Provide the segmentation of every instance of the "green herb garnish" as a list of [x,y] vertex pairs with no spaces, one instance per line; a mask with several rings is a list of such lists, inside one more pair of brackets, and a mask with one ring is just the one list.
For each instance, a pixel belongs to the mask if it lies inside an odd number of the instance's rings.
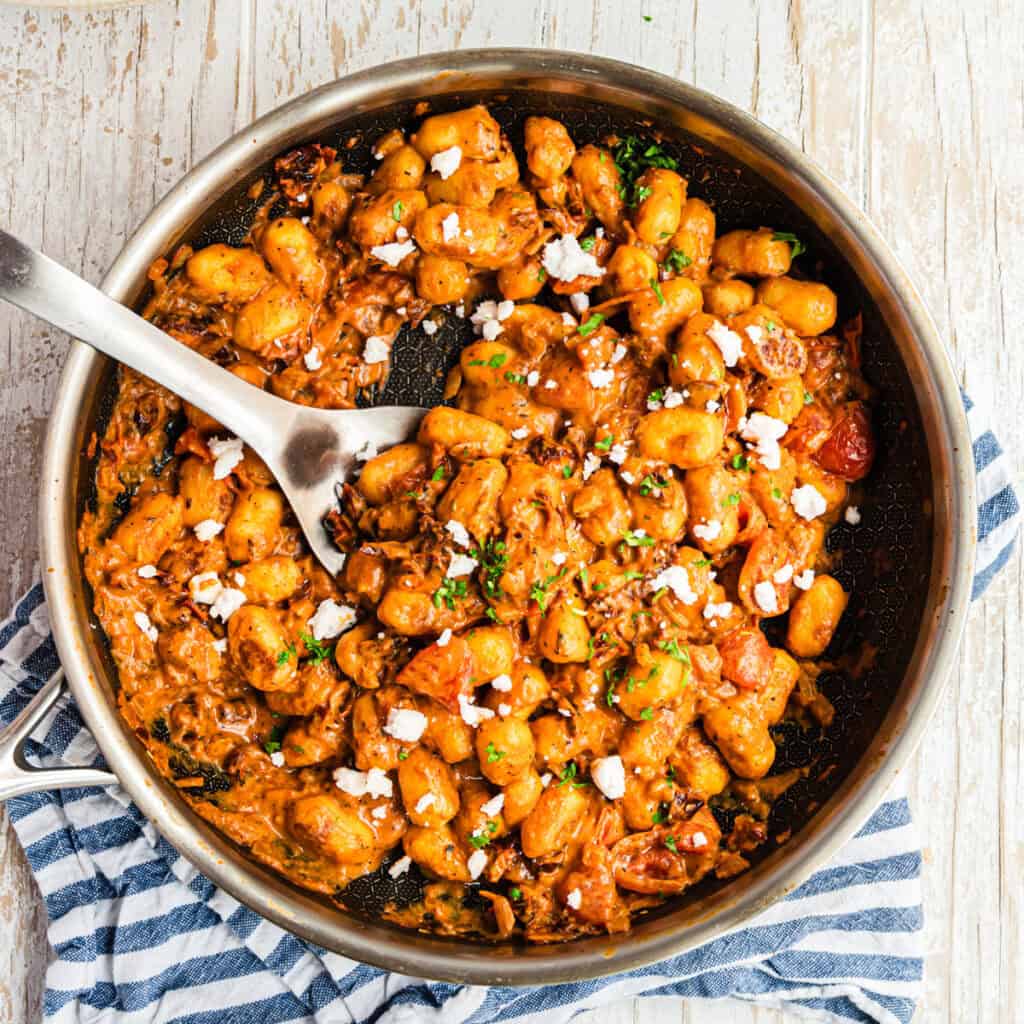
[[741,454],[733,455],[731,462],[733,468],[737,470],[746,471],[750,471],[750,466],[748,456]]
[[806,251],[806,247],[792,232],[775,232],[772,236],[772,241],[783,241],[791,244],[791,258],[795,259],[800,255]]
[[486,540],[483,546],[470,551],[470,556],[477,560],[484,571],[483,589],[486,596],[492,599],[499,598],[504,595],[499,582],[509,563],[505,542],[500,540]]
[[593,313],[586,322],[581,325],[578,329],[579,336],[587,337],[597,329],[605,319],[604,315],[599,313]]
[[591,252],[595,246],[596,240],[594,237],[590,236],[581,240],[580,245],[581,250],[587,252]]
[[655,279],[650,279],[650,285],[659,301],[659,305],[665,305],[665,299],[659,282]]
[[307,650],[310,662],[315,665],[319,664],[331,656],[333,652],[333,647],[316,639],[311,635],[302,632],[300,638]]
[[439,465],[434,471],[431,477],[431,482],[438,482],[444,479],[445,475],[445,470],[443,465]]
[[507,370],[504,375],[505,379],[511,383],[521,385],[526,383],[527,379],[526,375],[515,373]]
[[501,760],[506,754],[506,752],[495,748],[493,742],[491,742],[485,748],[488,763],[494,763]]
[[296,647],[294,643],[289,643],[285,649],[278,653],[276,660],[276,664],[279,666],[285,665],[292,656],[296,654]]
[[606,452],[610,450],[614,442],[614,435],[608,435],[600,441],[595,443],[594,446],[595,450]]
[[679,647],[677,640],[673,639],[669,641],[664,641],[659,644],[660,649],[668,654],[676,660],[688,665],[690,664],[689,653]]
[[675,837],[672,835],[667,835],[664,839],[664,846],[674,853],[678,853]]
[[678,167],[677,161],[666,154],[658,143],[652,142],[645,146],[641,139],[633,135],[628,135],[615,146],[613,153],[614,161],[620,175],[621,181],[619,188],[620,195],[629,206],[635,206],[650,194],[650,190],[643,186],[637,186],[637,180],[647,168],[656,167],[674,170]]
[[466,597],[467,591],[467,581],[463,579],[457,579],[449,577],[445,577],[431,598],[435,607],[440,608],[443,602],[448,609],[454,611],[456,600]]
[[668,482],[663,480],[659,477],[649,474],[641,480],[639,491],[642,496],[647,496],[655,489],[664,489],[668,487]]
[[663,265],[677,273],[684,269],[692,264],[692,260],[684,251],[672,248]]
[[391,213],[392,217],[395,222],[400,222],[404,207],[402,201],[396,201],[393,206]]
[[632,530],[628,530],[623,533],[623,541],[630,547],[651,547],[656,543],[654,538],[647,535]]
[[562,467],[562,475],[565,480],[571,478],[573,471],[571,465],[566,465]]

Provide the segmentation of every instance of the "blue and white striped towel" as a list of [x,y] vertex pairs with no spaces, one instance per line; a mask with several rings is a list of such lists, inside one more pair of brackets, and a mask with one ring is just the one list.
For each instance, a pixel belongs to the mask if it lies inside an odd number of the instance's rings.
[[[920,990],[922,973],[921,857],[906,798],[888,799],[832,863],[749,925],[691,952],[627,974],[586,982],[528,989],[469,987],[427,982],[365,966],[311,946],[252,913],[201,875],[163,840],[119,788],[42,793],[9,801],[7,808],[45,898],[55,958],[48,969],[45,1012],[51,1022],[230,1024],[300,1021],[306,1024],[406,1024],[410,1022],[558,1024],[581,1012],[628,996],[732,997],[760,1005],[785,1007],[820,1020],[909,1022]],[[59,666],[39,584],[21,600],[11,618],[0,627],[0,721],[10,722]],[[979,596],[1010,556],[1020,510],[999,445],[966,399],[978,472],[979,546],[974,596]],[[65,699],[38,728],[28,753],[45,765],[101,763],[101,758],[72,701]]]

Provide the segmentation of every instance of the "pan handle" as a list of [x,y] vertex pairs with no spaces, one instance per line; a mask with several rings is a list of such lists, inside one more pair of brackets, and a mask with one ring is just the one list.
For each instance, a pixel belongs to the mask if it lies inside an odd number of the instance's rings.
[[59,671],[48,680],[22,713],[8,726],[0,730],[0,803],[11,798],[41,791],[87,786],[107,786],[118,783],[117,777],[108,771],[87,767],[41,768],[28,764],[24,755],[25,741],[60,697],[63,687],[63,672]]

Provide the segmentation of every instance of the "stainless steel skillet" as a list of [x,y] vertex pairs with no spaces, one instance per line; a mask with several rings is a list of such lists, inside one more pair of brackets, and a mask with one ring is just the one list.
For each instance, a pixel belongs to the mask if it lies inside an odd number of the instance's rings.
[[[854,589],[848,632],[838,642],[849,649],[878,648],[872,666],[856,681],[839,673],[824,683],[839,712],[836,727],[824,737],[792,735],[784,745],[784,765],[815,757],[835,764],[827,781],[792,791],[773,827],[793,830],[789,842],[767,852],[750,872],[726,884],[705,886],[645,919],[628,936],[594,938],[552,947],[493,946],[402,932],[375,920],[373,890],[350,912],[295,888],[253,862],[193,815],[173,788],[157,776],[115,709],[116,677],[94,622],[74,540],[78,513],[89,496],[91,468],[83,453],[90,433],[102,420],[110,383],[111,364],[81,345],[72,350],[51,420],[42,485],[42,554],[53,629],[71,689],[114,774],[157,828],[206,875],[258,912],[336,952],[407,973],[479,984],[532,984],[584,978],[637,966],[713,939],[784,895],[833,854],[862,823],[906,762],[930,717],[953,659],[969,601],[973,551],[974,498],[971,451],[956,382],[939,339],[910,282],[872,227],[832,183],[792,146],[728,104],[664,77],[616,62],[563,52],[491,50],[419,58],[357,74],[288,104],[236,136],[189,174],[154,210],[125,248],[104,281],[105,291],[131,305],[142,297],[148,264],[181,240],[238,240],[250,212],[245,189],[274,156],[303,141],[357,142],[344,152],[353,169],[368,158],[368,142],[383,129],[412,122],[415,104],[428,99],[437,111],[485,98],[516,141],[522,118],[535,111],[559,115],[579,142],[617,132],[660,130],[691,182],[691,192],[713,202],[722,228],[770,223],[796,232],[810,244],[809,262],[839,292],[844,314],[864,313],[864,362],[878,395],[881,459],[867,486],[862,527],[836,529],[843,582]],[[464,339],[454,329],[429,341],[413,334],[397,340],[397,365],[384,400],[428,406],[439,399],[440,374]],[[39,789],[62,781],[42,777],[32,782]]]

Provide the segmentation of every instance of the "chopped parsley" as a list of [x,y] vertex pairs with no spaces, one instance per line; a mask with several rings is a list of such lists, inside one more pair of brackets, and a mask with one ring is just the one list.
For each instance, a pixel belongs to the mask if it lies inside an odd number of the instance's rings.
[[566,465],[562,467],[561,472],[564,479],[570,479],[572,475],[573,471],[572,467],[570,465]]
[[606,452],[610,450],[614,442],[614,435],[608,435],[600,441],[595,443],[594,446],[595,450]]
[[485,749],[488,763],[494,763],[501,760],[506,755],[505,751],[496,749],[493,742],[487,744]]
[[664,389],[657,389],[649,393],[647,400],[651,403],[655,403],[663,401],[664,395]]
[[810,392],[804,390],[803,397],[803,401],[804,405],[808,405],[813,403],[814,399]]
[[444,479],[445,475],[445,470],[443,465],[439,465],[434,471],[431,477],[431,482],[438,482]]
[[644,578],[644,573],[637,571],[631,570],[625,572],[624,575],[625,579],[630,581]]
[[668,820],[668,805],[662,801],[653,815],[652,816],[652,824],[660,824]]
[[731,461],[732,467],[737,470],[746,471],[750,471],[750,466],[748,456],[741,454],[735,454]]
[[282,666],[289,661],[290,658],[296,654],[296,647],[294,643],[289,643],[285,649],[278,653],[276,660],[277,666]]
[[671,835],[667,835],[664,839],[664,846],[674,853],[678,853],[675,836]]
[[605,319],[604,315],[600,313],[593,313],[586,322],[580,325],[578,329],[579,336],[587,337],[597,329]]
[[496,832],[498,827],[497,822],[493,821],[488,821],[482,828],[468,837],[469,844],[476,849],[482,849],[488,845]]
[[659,644],[660,649],[676,660],[688,665],[690,664],[690,659],[688,653],[679,647],[677,640],[673,639],[669,641],[664,641]]
[[409,751],[405,750],[400,750],[397,756],[399,761],[405,761],[409,756]]
[[712,564],[710,559],[706,558],[701,558],[696,560],[691,564],[693,568],[701,568],[709,566]]
[[668,482],[651,474],[647,474],[640,482],[639,493],[643,496],[648,496],[654,489],[664,489],[668,487]]
[[396,201],[393,206],[391,213],[392,217],[395,222],[400,222],[404,207],[402,201]]
[[646,22],[649,23],[653,21],[653,16],[649,15],[642,15],[642,19]]
[[536,601],[541,612],[546,612],[546,605],[548,596],[547,591],[549,587],[567,574],[568,568],[563,568],[560,572],[552,576],[547,577],[543,583],[536,581],[532,586],[529,595],[530,599]]
[[667,257],[665,261],[664,266],[678,273],[692,264],[692,260],[684,251],[676,249],[672,249]]
[[676,170],[678,162],[666,154],[657,142],[645,143],[635,135],[629,135],[619,141],[613,152],[613,158],[621,179],[619,187],[620,196],[630,206],[636,206],[650,194],[650,190],[637,184],[637,180],[646,169],[653,167]]
[[300,638],[307,650],[310,662],[315,665],[319,664],[331,656],[333,652],[333,647],[316,639],[311,634],[301,633]]
[[654,538],[631,530],[627,530],[622,534],[624,543],[630,547],[651,547],[656,543]]
[[514,901],[519,901],[522,897],[522,891],[517,887],[513,887],[509,892],[509,898]]
[[783,241],[791,244],[791,257],[794,259],[806,251],[806,246],[798,239],[796,235],[790,232],[775,232],[772,236],[772,241]]
[[655,279],[651,279],[650,282],[651,287],[659,301],[659,305],[665,305],[665,299],[659,282]]
[[443,602],[448,609],[454,611],[456,600],[466,597],[467,591],[467,581],[463,579],[457,579],[446,576],[432,596],[432,601],[435,607],[440,608]]
[[592,251],[596,243],[596,239],[592,236],[589,236],[581,240],[580,245],[581,250],[588,252]]
[[521,385],[526,383],[527,379],[526,375],[515,373],[507,370],[504,375],[505,379],[511,383]]
[[560,787],[569,784],[574,788],[580,788],[589,785],[588,780],[578,780],[577,775],[578,771],[576,763],[570,760],[560,774],[558,786]]
[[741,499],[739,493],[736,492],[729,494],[723,503],[723,507],[733,507],[739,504]]
[[486,366],[497,369],[501,367],[507,360],[507,353],[496,353],[487,360],[478,359],[469,361],[469,366]]
[[782,500],[782,494],[781,490],[777,487],[773,487],[771,491],[772,497],[777,500]]
[[504,595],[499,582],[509,563],[505,542],[500,540],[487,540],[483,546],[470,551],[470,556],[477,560],[484,571],[483,589],[486,596],[492,599],[499,598]]
[[274,725],[263,745],[266,753],[271,754],[279,752],[282,748],[282,742],[285,730],[285,726],[280,723]]
[[538,270],[536,277],[537,281],[541,283],[545,282],[547,275],[546,271],[542,266]]

